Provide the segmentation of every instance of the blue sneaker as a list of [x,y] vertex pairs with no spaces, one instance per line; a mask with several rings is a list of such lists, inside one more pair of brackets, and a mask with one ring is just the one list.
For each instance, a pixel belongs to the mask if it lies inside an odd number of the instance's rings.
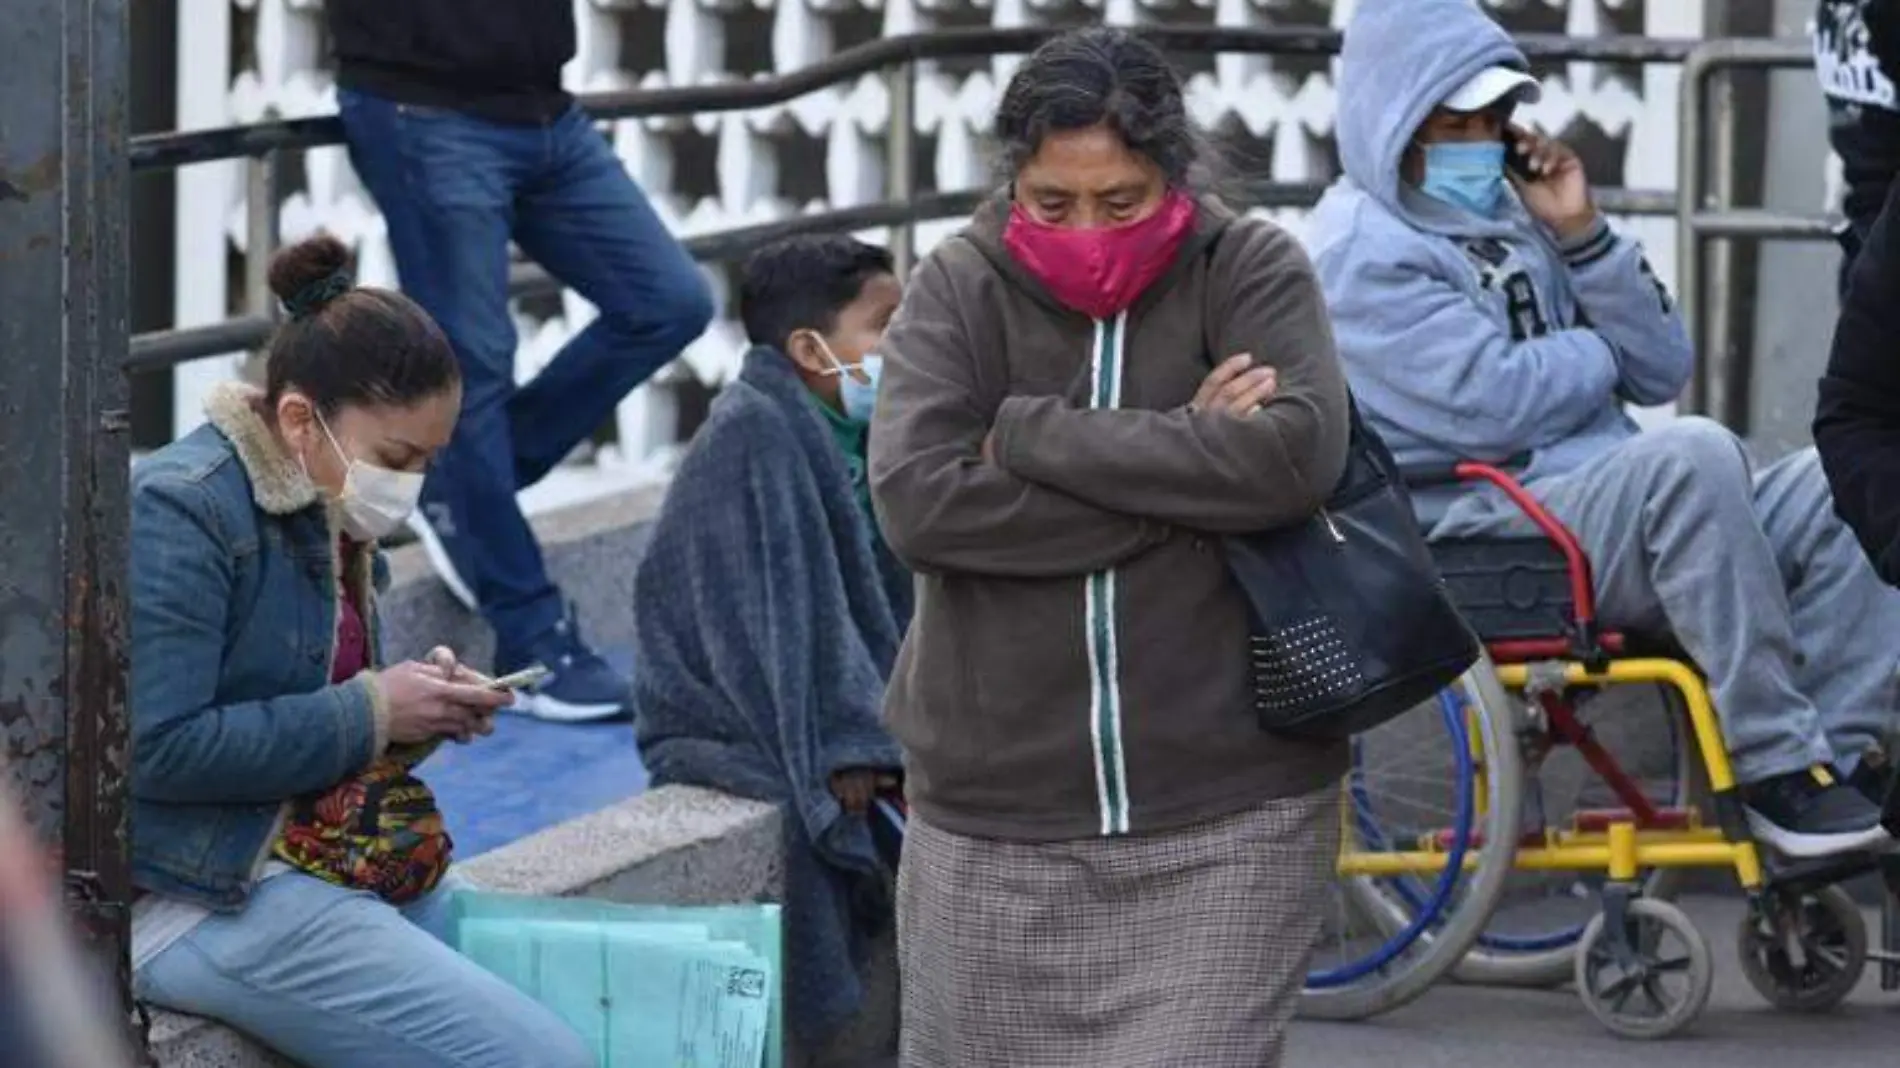
[[603,720],[628,714],[631,706],[631,682],[584,643],[571,612],[531,646],[528,656],[498,658],[497,671],[503,675],[537,663],[551,671],[542,681],[520,694],[510,710],[552,722],[575,723]]

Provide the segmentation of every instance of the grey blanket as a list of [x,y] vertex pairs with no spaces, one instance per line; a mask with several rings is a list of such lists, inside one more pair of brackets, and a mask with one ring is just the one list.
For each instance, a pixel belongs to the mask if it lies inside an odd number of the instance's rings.
[[782,805],[787,813],[788,1024],[800,1042],[820,1042],[861,1005],[863,946],[891,918],[885,880],[865,819],[846,815],[829,791],[829,776],[845,768],[899,768],[899,750],[878,722],[882,696],[912,604],[911,578],[889,553],[856,502],[843,455],[786,357],[767,348],[748,352],[739,378],[722,389],[675,477],[636,579],[636,725],[641,752],[655,782],[699,785]]

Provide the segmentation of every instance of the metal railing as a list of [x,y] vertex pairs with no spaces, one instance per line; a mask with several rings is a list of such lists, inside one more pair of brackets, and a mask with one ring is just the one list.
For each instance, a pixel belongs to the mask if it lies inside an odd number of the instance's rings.
[[[915,259],[915,224],[968,214],[987,191],[977,190],[918,195],[915,168],[915,94],[918,63],[1027,53],[1061,30],[1053,28],[954,29],[892,37],[849,48],[808,67],[781,75],[741,83],[597,93],[578,100],[596,119],[607,120],[748,110],[777,104],[879,72],[889,82],[891,111],[886,147],[887,200],[880,202],[692,237],[683,243],[701,261],[730,261],[768,239],[795,234],[888,227],[893,230],[892,249],[901,271]],[[282,153],[338,144],[343,136],[340,121],[331,116],[143,136],[133,139],[129,153],[134,171],[158,170],[228,159],[246,159],[247,209],[243,315],[220,323],[144,333],[133,337],[128,371],[159,370],[201,358],[253,349],[266,342],[276,323],[276,309],[265,278],[270,254],[277,246],[278,158]],[[1294,27],[1238,28],[1150,27],[1141,33],[1173,54],[1242,54],[1322,58],[1337,54],[1342,36],[1335,30]],[[1695,52],[1698,42],[1624,36],[1579,39],[1543,34],[1518,36],[1519,45],[1532,60],[1678,65]],[[1679,210],[1679,194],[1665,190],[1602,189],[1598,195],[1605,210],[1618,214],[1669,215]],[[1324,190],[1321,185],[1258,180],[1239,183],[1253,206],[1309,208]],[[515,269],[511,287],[518,296],[557,292],[560,284],[535,265]]]
[[1738,431],[1746,431],[1750,420],[1750,388],[1753,376],[1752,354],[1737,351],[1734,339],[1734,240],[1831,240],[1838,220],[1827,216],[1792,214],[1734,206],[1736,187],[1734,164],[1738,132],[1733,75],[1739,69],[1792,69],[1813,67],[1812,43],[1799,39],[1719,39],[1697,45],[1684,60],[1679,100],[1677,242],[1677,288],[1686,324],[1700,357],[1685,407],[1708,414]]

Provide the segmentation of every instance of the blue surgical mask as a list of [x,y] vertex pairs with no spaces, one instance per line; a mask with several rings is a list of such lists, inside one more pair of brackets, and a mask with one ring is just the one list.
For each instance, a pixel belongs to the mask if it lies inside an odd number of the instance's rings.
[[871,420],[877,399],[883,361],[881,356],[874,354],[866,354],[857,366],[867,381],[860,382],[856,376],[847,373],[841,377],[841,400],[846,416],[867,425]]
[[[857,365],[849,366],[843,364],[830,349],[823,337],[813,333],[826,357],[832,364],[832,373],[840,378],[840,398],[844,414],[849,419],[866,425],[870,422],[874,411],[882,368],[882,357],[875,354],[865,354]],[[864,380],[860,381],[859,372]]]
[[1419,188],[1428,195],[1486,218],[1494,217],[1504,196],[1505,184],[1505,145],[1496,141],[1477,142],[1439,142],[1422,145],[1425,173]]

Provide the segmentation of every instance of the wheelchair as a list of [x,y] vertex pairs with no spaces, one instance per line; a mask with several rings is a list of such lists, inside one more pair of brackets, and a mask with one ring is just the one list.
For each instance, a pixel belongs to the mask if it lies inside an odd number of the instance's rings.
[[[1571,533],[1500,466],[1464,462],[1436,471],[1406,471],[1412,485],[1489,484],[1519,508],[1540,534],[1439,542],[1432,549],[1454,600],[1485,645],[1486,656],[1426,714],[1414,712],[1356,740],[1342,806],[1341,841],[1332,906],[1299,1006],[1303,1018],[1364,1019],[1405,1005],[1441,980],[1538,987],[1572,981],[1587,1010],[1608,1030],[1627,1039],[1660,1039],[1690,1026],[1708,1002],[1715,973],[1708,940],[1670,899],[1694,870],[1732,872],[1747,898],[1736,936],[1744,974],[1756,991],[1777,1008],[1816,1012],[1837,1006],[1855,988],[1870,960],[1880,964],[1884,989],[1900,989],[1900,929],[1891,895],[1899,890],[1890,861],[1880,949],[1872,949],[1862,911],[1840,884],[1883,867],[1873,853],[1788,862],[1767,855],[1749,832],[1709,691],[1694,664],[1668,641],[1605,630],[1597,621],[1590,562]],[[1660,695],[1668,713],[1624,699],[1645,687]]]

